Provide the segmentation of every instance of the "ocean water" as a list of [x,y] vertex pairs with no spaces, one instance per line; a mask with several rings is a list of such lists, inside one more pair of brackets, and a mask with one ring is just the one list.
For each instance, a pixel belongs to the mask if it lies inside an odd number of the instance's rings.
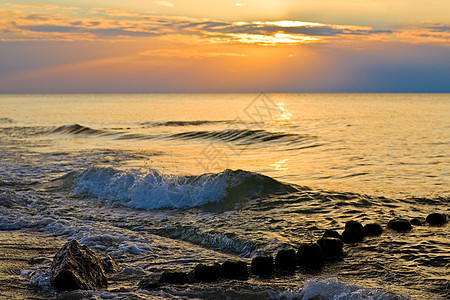
[[[123,266],[122,271],[110,278],[110,290],[86,293],[87,297],[126,299],[178,298],[235,299],[306,299],[319,295],[325,299],[449,299],[450,247],[449,226],[416,226],[409,233],[396,233],[385,227],[393,217],[422,218],[433,212],[450,213],[450,94],[258,94],[94,95],[0,95],[0,230],[42,231],[68,240],[75,238],[104,255],[109,254]],[[249,262],[256,254],[267,253],[275,255],[277,250],[317,240],[326,229],[342,230],[348,220],[357,220],[364,224],[378,222],[386,228],[382,236],[366,238],[362,243],[344,246],[345,259],[325,265],[323,271],[312,274],[298,272],[293,276],[275,277],[263,280],[252,278],[247,281],[222,281],[215,283],[163,287],[161,291],[143,291],[136,288],[137,282],[145,275],[157,275],[168,269],[190,271],[197,264],[219,262],[236,257]],[[21,271],[23,275],[49,295],[54,293],[49,285],[49,268],[46,264]]]

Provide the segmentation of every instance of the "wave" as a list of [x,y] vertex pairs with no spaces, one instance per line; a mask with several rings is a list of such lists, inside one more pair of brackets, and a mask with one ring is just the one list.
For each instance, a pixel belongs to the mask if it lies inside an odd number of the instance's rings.
[[103,130],[94,129],[77,124],[72,124],[74,125],[66,125],[58,127],[55,129],[51,130],[51,133],[72,134],[94,135],[110,135],[113,133]]
[[203,206],[207,209],[226,209],[233,208],[238,204],[258,197],[295,191],[295,187],[277,181],[269,177],[256,173],[239,170],[228,170],[218,173],[210,173],[194,176],[167,175],[154,170],[144,172],[136,170],[121,171],[110,168],[91,167],[74,176],[73,181],[72,195],[79,196],[91,196],[119,203],[125,206],[140,209],[178,208]]
[[223,124],[236,123],[239,121],[227,120],[198,120],[194,121],[175,121],[153,122],[144,122],[139,124],[142,125],[152,127],[162,127],[166,126],[168,127],[189,126],[197,126],[204,125],[219,124]]
[[300,142],[306,140],[308,137],[304,135],[293,134],[278,132],[270,132],[263,130],[235,129],[226,129],[228,130],[212,131],[196,131],[184,132],[171,135],[170,138],[191,140],[192,139],[211,139],[220,140],[224,142],[235,142],[246,145],[246,144],[250,144],[279,141],[286,142]]
[[[170,134],[156,134],[152,135],[144,134],[138,134],[123,132],[95,129],[77,124],[66,125],[55,128],[49,132],[52,134],[69,134],[78,135],[101,136],[105,137],[110,136],[119,139],[127,139],[131,140],[136,139],[142,140],[147,139],[190,140],[218,140],[223,142],[234,143],[242,145],[248,145],[273,142],[282,143],[286,145],[295,145],[310,139],[310,136],[304,135],[280,132],[271,132],[261,129],[257,130],[243,129],[229,129],[213,131],[189,131]],[[203,122],[210,122],[208,121],[193,121],[188,123]],[[309,145],[308,147],[321,146],[319,145]]]
[[0,120],[0,124],[9,124],[14,123],[16,122],[12,119],[4,117],[1,117]]

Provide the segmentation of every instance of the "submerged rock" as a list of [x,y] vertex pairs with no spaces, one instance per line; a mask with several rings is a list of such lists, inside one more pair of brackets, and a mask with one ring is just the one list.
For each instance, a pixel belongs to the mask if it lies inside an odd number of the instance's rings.
[[370,224],[366,224],[363,228],[363,232],[365,236],[377,236],[382,234],[383,230],[381,225],[376,223],[372,223]]
[[326,230],[323,235],[322,237],[324,238],[328,237],[337,238],[342,240],[342,238],[341,234],[340,234],[335,230]]
[[149,277],[142,279],[139,283],[137,288],[151,291],[149,290],[154,290],[159,289],[160,285],[159,281],[157,279],[150,277]]
[[447,218],[445,214],[437,213],[432,213],[427,216],[426,221],[428,223],[431,225],[442,225],[446,223],[447,222]]
[[307,243],[309,244],[303,243],[305,244],[301,244],[297,253],[297,263],[300,267],[316,269],[320,269],[324,264],[324,257],[323,252],[319,244],[315,243]]
[[282,273],[292,274],[295,273],[296,265],[296,255],[295,250],[291,248],[292,249],[283,249],[279,250],[276,256],[275,261],[275,267]]
[[118,263],[112,258],[109,255],[103,260],[102,265],[105,272],[106,273],[116,273],[120,271],[120,267]]
[[218,279],[221,275],[221,267],[219,264],[209,265],[202,264],[198,264],[194,269],[194,279],[201,282],[213,282],[218,280]]
[[396,231],[410,231],[412,228],[411,224],[408,220],[399,218],[397,218],[388,222],[388,227]]
[[93,290],[105,288],[107,287],[107,280],[102,266],[102,262],[95,252],[86,246],[81,244],[76,240],[72,240],[64,245],[56,254],[51,267],[52,272],[51,283],[55,289],[59,291],[84,290]]
[[185,284],[189,282],[187,273],[182,272],[178,271],[164,271],[161,276],[159,280],[160,283],[179,284]]
[[317,241],[317,243],[320,247],[323,253],[324,258],[327,259],[335,259],[341,257],[343,253],[343,243],[340,239],[336,238],[322,238]]
[[257,256],[252,259],[251,268],[253,274],[256,275],[263,277],[269,277],[272,275],[274,268],[274,260],[272,256],[270,255],[260,255],[258,256]]
[[235,279],[246,280],[249,276],[247,264],[243,261],[235,260],[226,260],[222,265],[222,275],[226,278],[231,279]]

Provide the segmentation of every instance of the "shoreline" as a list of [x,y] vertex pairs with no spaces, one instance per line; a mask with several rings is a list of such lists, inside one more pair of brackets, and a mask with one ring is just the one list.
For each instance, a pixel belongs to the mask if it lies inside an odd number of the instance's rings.
[[39,232],[14,231],[0,231],[0,299],[33,299],[40,300],[49,299],[48,295],[43,294],[39,288],[30,286],[27,278],[20,276],[21,271],[32,266],[34,258],[47,259],[51,259],[59,248],[66,242],[66,240]]

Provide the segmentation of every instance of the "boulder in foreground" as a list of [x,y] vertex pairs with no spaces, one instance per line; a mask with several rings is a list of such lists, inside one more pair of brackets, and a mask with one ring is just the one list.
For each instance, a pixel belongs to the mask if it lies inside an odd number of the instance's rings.
[[51,267],[52,272],[51,281],[52,286],[58,291],[85,290],[95,290],[102,289],[107,287],[107,280],[102,266],[102,262],[95,252],[86,246],[81,244],[76,240],[72,240],[64,245],[56,254]]

